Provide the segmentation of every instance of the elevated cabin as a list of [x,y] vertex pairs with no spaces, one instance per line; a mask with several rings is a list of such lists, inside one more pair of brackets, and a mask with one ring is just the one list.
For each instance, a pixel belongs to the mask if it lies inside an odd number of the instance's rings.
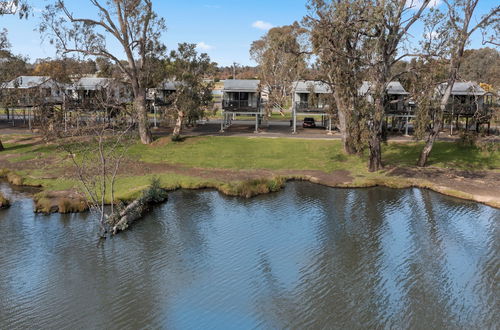
[[110,78],[84,77],[75,82],[68,90],[71,99],[76,106],[86,109],[91,109],[111,106],[122,105],[132,101],[131,93],[126,85],[114,79]]
[[308,116],[315,115],[316,117],[320,116],[322,125],[326,128],[327,132],[331,134],[332,124],[331,114],[329,111],[329,106],[328,99],[331,98],[332,91],[329,85],[320,81],[304,80],[300,81],[296,81],[292,83],[292,99],[293,103],[292,112],[293,119],[292,120],[292,128],[294,135],[297,131],[297,116]]
[[224,82],[222,108],[224,112],[254,114],[261,114],[262,110],[262,104],[261,93],[259,88],[260,80],[226,80]]
[[64,100],[64,91],[67,85],[57,82],[48,76],[20,76],[7,83],[2,85],[2,103],[12,106],[25,107],[32,107],[44,105],[53,105],[62,104]]
[[148,89],[147,97],[149,102],[153,104],[153,106],[164,106],[168,105],[171,101],[171,97],[177,91],[176,82],[170,81],[164,81],[162,84],[155,88]]
[[[403,87],[399,81],[393,81],[388,84],[386,91],[386,100],[387,102],[385,108],[386,115],[393,116],[406,116],[412,108],[408,107],[408,103],[407,101],[409,94]],[[362,85],[358,91],[359,95],[366,96],[369,102],[373,101],[370,91],[373,84],[370,82],[364,81]]]
[[332,93],[330,86],[322,82],[318,81],[297,81],[293,83],[293,101],[296,108],[297,112],[316,112],[321,113],[326,111],[328,106],[327,100],[328,96]]
[[[481,111],[485,109],[485,101],[486,91],[474,82],[455,82],[446,108],[446,112],[451,114],[452,113],[456,115],[474,115],[477,111]],[[442,97],[444,95],[447,85],[445,82],[437,87],[437,93],[438,97]]]
[[255,132],[258,132],[260,123],[263,117],[262,97],[262,93],[260,89],[260,80],[225,80],[222,92],[222,112],[223,118],[221,124],[221,132],[228,128],[237,117],[238,115],[255,116]]
[[[445,110],[445,120],[448,119],[450,126],[450,135],[452,135],[454,128],[459,130],[461,119],[465,119],[465,130],[469,130],[469,124],[474,121],[476,125],[476,130],[479,130],[479,126],[482,124],[488,124],[488,131],[492,115],[492,108],[494,105],[495,101],[492,93],[488,93],[475,82],[468,81],[470,82],[456,82],[453,86],[449,100]],[[436,88],[436,94],[439,98],[443,96],[446,90],[447,84],[443,83]],[[455,119],[455,124],[452,123]]]

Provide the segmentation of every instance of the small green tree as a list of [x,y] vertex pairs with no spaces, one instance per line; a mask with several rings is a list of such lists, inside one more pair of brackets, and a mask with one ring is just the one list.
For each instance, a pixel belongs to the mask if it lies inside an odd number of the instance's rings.
[[172,135],[174,139],[180,137],[183,124],[187,121],[192,123],[203,116],[203,112],[213,104],[212,95],[213,83],[205,81],[205,78],[214,73],[216,69],[216,64],[211,61],[209,56],[205,53],[198,54],[195,44],[181,43],[176,51],[172,51],[167,61],[166,68],[167,76],[176,84],[176,92],[172,94],[169,109],[174,111],[176,118],[176,123]]

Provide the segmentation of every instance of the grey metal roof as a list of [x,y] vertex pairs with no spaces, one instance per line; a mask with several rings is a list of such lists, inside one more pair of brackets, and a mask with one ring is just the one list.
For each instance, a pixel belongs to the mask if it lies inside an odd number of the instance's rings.
[[315,93],[322,94],[326,94],[331,93],[330,85],[329,87],[326,83],[319,81],[314,81],[311,80],[307,81],[297,81],[292,83],[293,85],[293,89],[295,93],[310,93],[311,87],[315,87],[314,88]]
[[161,84],[160,89],[165,90],[173,90],[173,91],[177,90],[176,83],[177,82],[170,81],[166,81]]
[[88,77],[84,77],[75,82],[74,87],[75,89],[86,90],[96,90],[108,87],[111,82],[113,82],[113,78],[106,78]]
[[258,92],[259,88],[260,80],[225,80],[224,83],[224,91],[232,92]]
[[[477,83],[468,81],[470,82],[455,82],[452,89],[452,95],[472,95],[481,96],[485,94],[485,90],[480,87]],[[438,86],[438,93],[443,94],[446,88],[447,83],[443,83]]]
[[7,83],[3,86],[1,87],[6,88],[14,88],[27,89],[41,86],[43,84],[47,83],[47,82],[52,79],[48,76],[20,76]]
[[[393,81],[388,84],[387,89],[387,94],[394,95],[409,95],[409,94],[404,88],[399,81]],[[371,82],[365,81],[364,81],[361,87],[360,87],[358,91],[360,95],[366,95],[373,84]]]

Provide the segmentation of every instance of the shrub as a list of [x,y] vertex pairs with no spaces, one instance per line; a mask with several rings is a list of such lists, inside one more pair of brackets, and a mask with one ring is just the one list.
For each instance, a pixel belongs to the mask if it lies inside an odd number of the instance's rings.
[[8,182],[12,184],[12,185],[21,186],[22,186],[24,182],[23,178],[19,175],[11,172],[7,174],[7,178]]
[[249,198],[262,194],[268,194],[266,193],[276,192],[282,189],[287,179],[281,177],[277,177],[272,179],[255,179],[225,184],[219,187],[220,191],[227,195],[231,196],[235,196]]

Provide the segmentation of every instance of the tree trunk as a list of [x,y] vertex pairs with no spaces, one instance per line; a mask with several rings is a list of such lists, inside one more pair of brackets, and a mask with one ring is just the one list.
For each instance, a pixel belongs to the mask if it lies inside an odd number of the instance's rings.
[[446,109],[448,102],[460,68],[460,60],[463,55],[464,46],[458,51],[458,57],[452,60],[450,64],[451,68],[449,77],[447,83],[446,89],[441,99],[440,103],[439,112],[435,114],[433,126],[427,138],[426,143],[423,149],[420,154],[417,166],[421,167],[425,167],[427,165],[428,159],[433,148],[434,143],[437,138],[442,127],[443,122],[442,118]]
[[386,91],[385,84],[379,82],[377,86],[374,91],[373,98],[374,99],[373,110],[374,111],[371,122],[369,128],[370,132],[369,145],[370,152],[369,161],[369,171],[372,172],[378,171],[383,168],[381,147],[382,135],[383,121],[385,114],[385,97]]
[[343,145],[344,151],[348,154],[356,154],[358,150],[356,146],[356,138],[357,130],[352,129],[348,129],[351,125],[356,125],[359,123],[350,123],[352,120],[352,111],[348,110],[352,108],[347,104],[349,103],[342,99],[342,98],[336,90],[335,95],[335,99],[338,111],[339,126],[339,130],[341,134],[341,138]]
[[180,136],[182,128],[182,126],[184,119],[184,115],[185,117],[184,111],[178,111],[178,115],[177,117],[175,126],[173,132],[172,136]]
[[381,140],[379,135],[375,134],[370,138],[369,143],[370,154],[369,157],[369,171],[371,172],[375,172],[380,170],[383,168],[381,151]]
[[144,144],[149,144],[153,141],[149,123],[148,112],[147,113],[146,98],[145,91],[141,90],[140,88],[136,88],[134,100],[134,106],[137,117],[138,123],[138,128],[141,141]]
[[420,167],[425,167],[427,163],[435,141],[439,133],[439,132],[441,125],[441,120],[438,121],[440,122],[436,122],[431,131],[426,141],[426,143],[422,151],[421,151],[419,159],[417,165]]
[[0,139],[0,151],[3,151],[4,149],[3,143],[2,143]]

